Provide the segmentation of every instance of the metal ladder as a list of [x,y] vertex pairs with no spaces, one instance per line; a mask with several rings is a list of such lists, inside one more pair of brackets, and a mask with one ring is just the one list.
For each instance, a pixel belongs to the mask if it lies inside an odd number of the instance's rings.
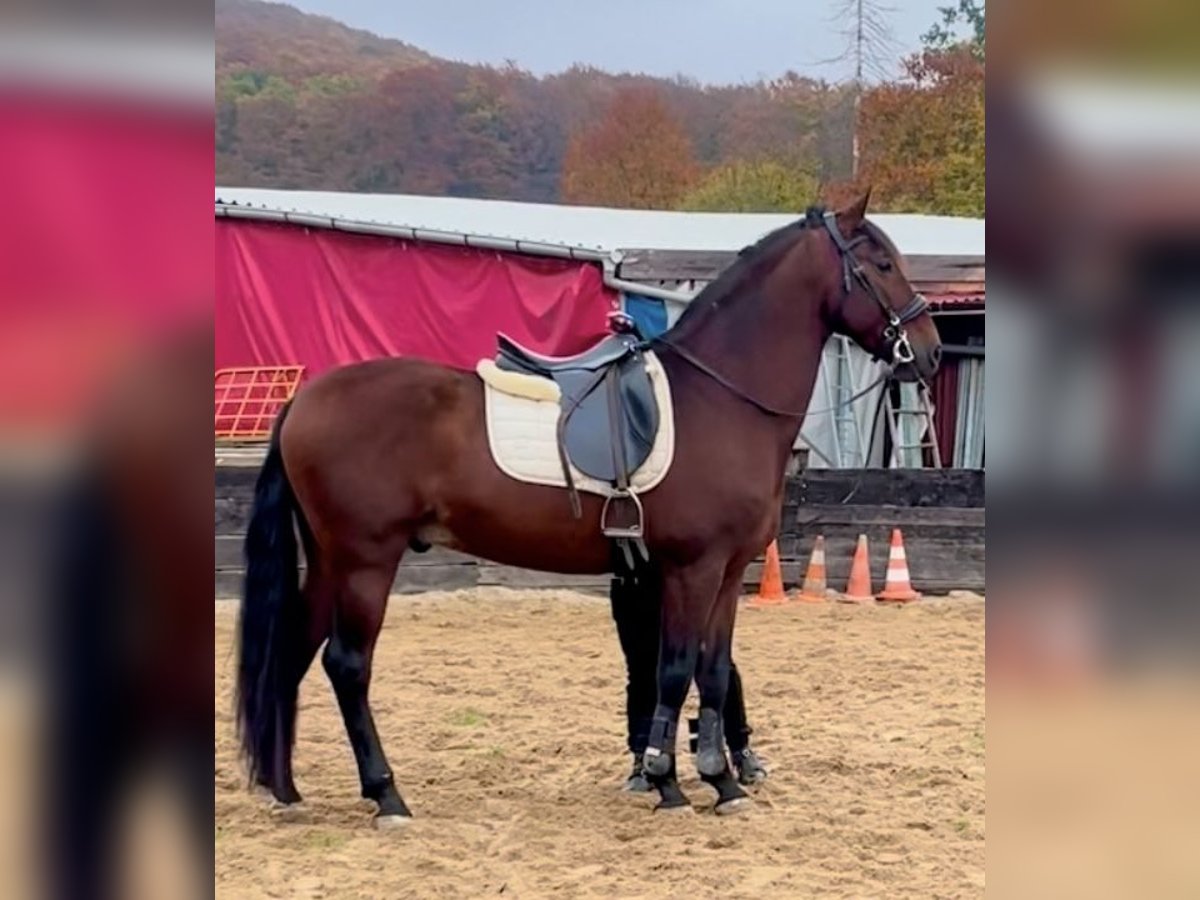
[[838,466],[855,469],[866,464],[861,431],[853,405],[848,402],[853,393],[852,371],[849,353],[849,339],[837,334],[834,338],[835,349],[833,370],[826,379],[826,390],[828,406],[834,408],[834,425],[833,432]]
[[[925,450],[929,450],[935,468],[942,468],[942,463],[934,425],[934,412],[928,390],[923,386],[901,383],[898,387],[900,400],[898,405],[893,402],[893,393],[890,385],[885,391],[885,408],[892,445],[892,456],[897,468],[925,468]],[[916,417],[918,430],[916,443],[905,443],[906,434],[900,423]],[[916,393],[916,406],[905,406],[905,399]]]

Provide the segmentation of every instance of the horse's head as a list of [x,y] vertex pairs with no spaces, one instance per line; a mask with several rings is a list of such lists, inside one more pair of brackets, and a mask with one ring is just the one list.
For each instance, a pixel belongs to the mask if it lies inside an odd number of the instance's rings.
[[837,264],[831,270],[826,316],[834,330],[849,337],[877,359],[893,365],[895,377],[905,381],[928,380],[936,373],[941,357],[941,342],[924,298],[914,290],[907,277],[903,257],[880,229],[865,219],[870,190],[857,201],[838,213],[809,210],[810,224],[830,246]]

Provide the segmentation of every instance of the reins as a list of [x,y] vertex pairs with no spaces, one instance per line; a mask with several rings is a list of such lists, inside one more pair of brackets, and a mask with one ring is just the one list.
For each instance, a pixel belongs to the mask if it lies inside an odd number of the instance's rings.
[[802,418],[808,415],[818,415],[836,411],[853,403],[870,393],[892,375],[890,368],[882,373],[863,389],[827,408],[815,410],[791,410],[777,407],[759,400],[749,394],[697,357],[689,350],[668,339],[665,334],[651,340],[650,344],[661,344],[669,348],[695,368],[721,385],[744,401],[749,403],[768,415],[787,418]]
[[[870,393],[879,386],[886,383],[892,376],[894,370],[890,366],[867,385],[847,398],[825,408],[798,412],[780,409],[760,401],[746,393],[684,348],[660,336],[647,343],[660,343],[675,351],[684,360],[740,398],[769,415],[793,418],[802,418],[809,415],[823,415],[849,406]],[[861,473],[852,488],[839,503],[844,505],[857,493],[862,481]],[[868,448],[874,444],[875,434],[878,423],[878,407],[872,419],[870,437],[867,444]],[[837,466],[816,447],[806,442],[808,449],[818,455],[831,467]],[[805,526],[821,522],[822,516],[818,514],[804,521]]]

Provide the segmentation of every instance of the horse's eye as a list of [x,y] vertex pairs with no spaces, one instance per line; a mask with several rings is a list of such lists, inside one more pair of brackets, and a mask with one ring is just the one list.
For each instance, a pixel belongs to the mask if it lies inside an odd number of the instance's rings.
[[887,272],[893,270],[893,264],[891,260],[883,260],[879,262],[878,261],[877,266],[880,271]]

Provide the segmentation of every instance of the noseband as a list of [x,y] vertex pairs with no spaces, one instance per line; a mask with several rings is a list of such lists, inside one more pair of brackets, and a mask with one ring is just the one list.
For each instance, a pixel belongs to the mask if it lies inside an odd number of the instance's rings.
[[[896,365],[913,362],[915,358],[911,344],[903,326],[926,311],[929,306],[924,296],[918,293],[899,313],[886,303],[867,276],[864,269],[852,252],[853,248],[869,238],[864,234],[849,241],[845,240],[837,226],[835,212],[824,212],[823,223],[839,253],[843,269],[843,304],[852,291],[852,278],[859,284],[881,309],[888,321],[882,332],[883,340],[891,345],[891,364]],[[875,353],[874,358],[885,362],[889,361],[886,355]]]

